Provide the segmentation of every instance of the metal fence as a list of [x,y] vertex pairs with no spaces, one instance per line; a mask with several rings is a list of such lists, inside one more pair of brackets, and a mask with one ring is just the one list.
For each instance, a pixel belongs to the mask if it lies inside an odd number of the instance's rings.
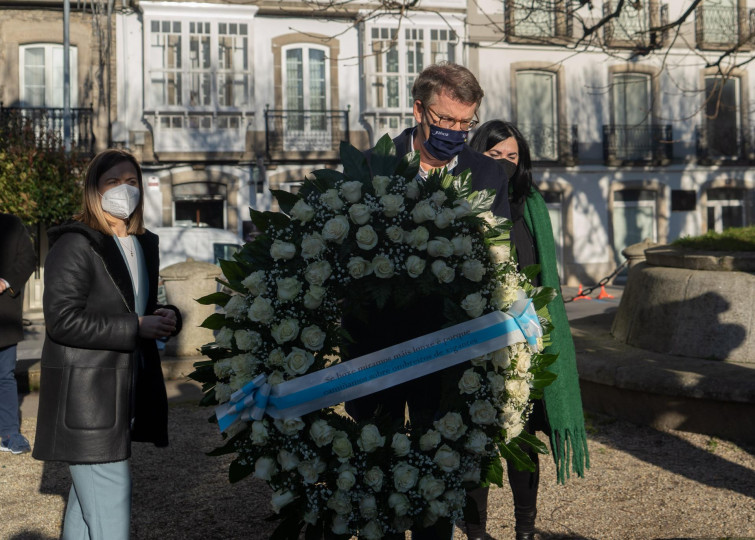
[[268,158],[276,160],[286,160],[288,155],[297,160],[301,159],[301,153],[307,153],[338,152],[341,141],[349,142],[349,109],[343,110],[268,109],[264,111],[266,140],[266,149]]
[[[64,149],[64,108],[24,107],[4,107],[0,102],[0,130],[7,133],[20,132],[26,129],[32,130],[36,145],[41,148],[53,150]],[[93,118],[94,113],[92,108],[71,108],[71,130],[70,137],[72,149],[92,155],[94,148]]]

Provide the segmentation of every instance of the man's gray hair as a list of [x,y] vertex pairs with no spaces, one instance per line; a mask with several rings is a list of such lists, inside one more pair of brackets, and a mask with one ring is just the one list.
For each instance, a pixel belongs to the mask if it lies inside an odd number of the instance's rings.
[[441,62],[429,66],[423,70],[415,80],[412,89],[412,96],[414,100],[418,100],[425,104],[431,104],[434,97],[446,91],[454,100],[467,104],[474,103],[479,106],[482,100],[484,93],[477,80],[470,70],[458,64],[447,62]]

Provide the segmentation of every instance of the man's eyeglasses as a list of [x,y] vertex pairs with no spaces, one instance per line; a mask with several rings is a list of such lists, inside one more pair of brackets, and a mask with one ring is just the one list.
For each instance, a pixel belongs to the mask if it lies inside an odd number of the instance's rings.
[[434,120],[431,116],[434,125],[444,129],[452,129],[458,124],[462,131],[467,131],[474,128],[479,123],[479,119],[467,120],[457,120],[457,119],[439,115],[428,106],[425,106],[425,109],[438,120]]

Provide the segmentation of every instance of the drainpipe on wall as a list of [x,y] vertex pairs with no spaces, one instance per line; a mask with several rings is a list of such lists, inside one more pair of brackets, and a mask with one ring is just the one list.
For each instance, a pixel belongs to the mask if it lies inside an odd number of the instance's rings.
[[64,146],[65,153],[69,154],[71,150],[71,120],[70,87],[70,37],[69,33],[70,23],[70,0],[64,0],[63,33],[63,95],[63,104],[64,108],[63,115],[63,124]]

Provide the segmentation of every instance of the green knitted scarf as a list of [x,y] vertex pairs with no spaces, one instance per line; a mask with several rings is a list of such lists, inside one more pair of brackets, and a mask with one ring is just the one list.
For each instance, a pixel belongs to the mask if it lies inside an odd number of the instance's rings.
[[544,352],[551,354],[558,354],[558,359],[548,369],[557,375],[556,380],[544,389],[544,401],[546,413],[551,432],[549,433],[553,455],[556,465],[558,482],[565,483],[565,479],[570,477],[570,470],[576,472],[578,476],[584,477],[585,469],[590,467],[584,420],[574,346],[561,291],[556,261],[556,253],[549,213],[544,200],[538,191],[532,190],[525,202],[524,220],[535,240],[541,271],[541,285],[556,289],[560,294],[547,306],[555,329],[551,334],[552,343]]

